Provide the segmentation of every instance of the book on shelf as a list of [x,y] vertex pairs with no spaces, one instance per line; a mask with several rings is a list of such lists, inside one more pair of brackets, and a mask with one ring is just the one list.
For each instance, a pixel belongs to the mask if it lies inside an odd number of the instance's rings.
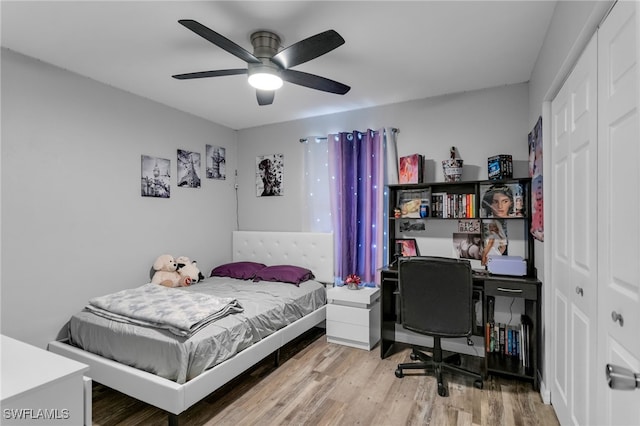
[[431,199],[432,203],[432,217],[443,218],[475,218],[476,200],[476,195],[471,193],[467,194],[455,194],[443,192],[432,193]]
[[493,305],[491,301],[492,297],[490,295],[487,299],[487,321],[485,325],[485,352],[518,359],[525,368],[529,368],[531,363],[530,356],[532,323],[529,317],[525,315],[521,315],[521,323],[518,325],[513,325],[502,323],[495,323],[493,320]]
[[423,183],[424,169],[424,157],[418,153],[406,156],[400,157],[399,162],[399,184],[414,184]]

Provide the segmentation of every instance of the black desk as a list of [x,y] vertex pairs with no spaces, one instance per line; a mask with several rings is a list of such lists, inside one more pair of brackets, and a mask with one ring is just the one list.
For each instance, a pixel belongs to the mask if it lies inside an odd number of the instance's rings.
[[[537,278],[497,276],[488,274],[474,274],[474,292],[483,303],[482,323],[486,325],[487,311],[487,297],[494,296],[523,298],[525,302],[525,313],[531,321],[531,336],[529,348],[530,364],[526,369],[518,358],[494,352],[490,353],[485,352],[485,374],[499,374],[532,381],[535,390],[539,387],[537,370],[540,357],[541,321],[541,283]],[[381,358],[385,358],[393,352],[396,334],[396,327],[401,327],[397,313],[398,293],[398,274],[397,269],[390,268],[381,270],[381,340],[380,344]],[[484,336],[485,332],[484,327],[473,334]]]

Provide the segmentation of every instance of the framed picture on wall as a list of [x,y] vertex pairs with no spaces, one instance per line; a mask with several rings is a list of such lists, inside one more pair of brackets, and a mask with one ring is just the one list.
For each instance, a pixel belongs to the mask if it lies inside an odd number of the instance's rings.
[[222,147],[206,144],[206,178],[215,179],[226,180],[226,149]]
[[201,184],[200,173],[200,153],[177,149],[177,172],[178,176],[177,181],[178,181],[177,186],[182,187],[199,188]]
[[256,194],[258,197],[271,196],[279,196],[283,195],[283,180],[284,158],[284,154],[274,154],[270,155],[258,156],[256,159]]
[[146,155],[141,155],[141,195],[144,197],[170,198],[170,160],[162,158]]
[[404,257],[408,257],[419,256],[419,251],[416,239],[400,238],[402,239],[395,239],[395,249],[398,256]]

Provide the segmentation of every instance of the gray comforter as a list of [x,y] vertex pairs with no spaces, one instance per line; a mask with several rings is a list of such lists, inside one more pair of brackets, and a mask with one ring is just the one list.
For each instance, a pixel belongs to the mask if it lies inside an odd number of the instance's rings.
[[184,383],[204,371],[222,362],[267,336],[326,304],[326,292],[323,285],[315,281],[302,282],[299,287],[288,283],[256,282],[213,277],[194,285],[176,290],[190,293],[208,295],[223,299],[228,298],[236,300],[244,308],[242,312],[230,314],[211,322],[189,337],[176,335],[165,329],[116,321],[97,315],[86,309],[72,316],[69,325],[69,342],[90,352],[180,383]]
[[209,323],[232,313],[242,312],[243,309],[235,298],[228,297],[222,298],[202,293],[185,291],[181,288],[171,288],[149,283],[139,287],[125,290],[91,299],[86,309],[98,315],[117,321],[151,327],[166,329],[179,336],[190,336]]

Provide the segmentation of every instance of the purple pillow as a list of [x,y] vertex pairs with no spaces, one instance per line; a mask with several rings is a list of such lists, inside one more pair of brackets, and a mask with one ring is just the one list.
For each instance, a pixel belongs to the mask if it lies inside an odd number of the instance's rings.
[[247,280],[253,278],[255,274],[255,272],[266,267],[266,265],[261,263],[246,261],[239,262],[234,262],[225,264],[218,266],[211,271],[210,277],[216,276],[221,277],[228,277],[238,279]]
[[302,282],[315,278],[312,272],[308,269],[291,265],[276,265],[263,268],[257,271],[253,279],[254,282],[261,281],[283,282],[295,284],[297,287]]

